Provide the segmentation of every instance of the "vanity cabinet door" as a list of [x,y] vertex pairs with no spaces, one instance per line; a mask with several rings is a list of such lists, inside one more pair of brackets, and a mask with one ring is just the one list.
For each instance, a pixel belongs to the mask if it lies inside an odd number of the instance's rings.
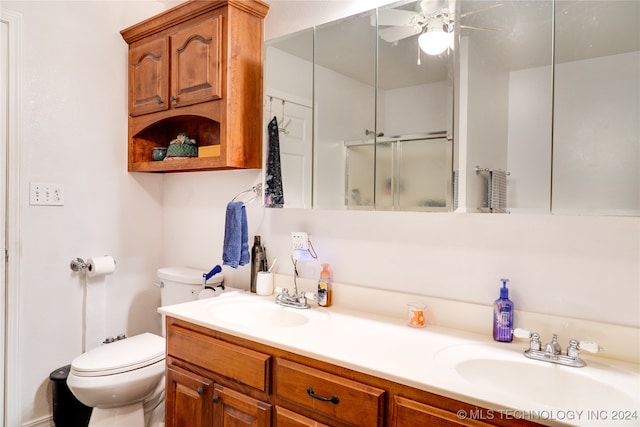
[[260,427],[271,427],[271,405],[256,399],[218,384],[214,384],[215,391],[212,399],[213,403],[213,426],[218,427],[233,427],[237,426]]
[[166,394],[165,398],[166,414],[166,418],[165,423],[166,427],[213,427],[212,403],[214,394],[213,391],[213,381],[190,372],[181,370],[173,367],[168,367],[166,378]]
[[129,112],[131,116],[137,116],[169,109],[169,60],[168,41],[166,37],[162,37],[131,48],[129,52]]
[[172,108],[177,108],[198,103],[221,99],[222,93],[222,16],[215,16],[199,24],[179,31],[171,36],[171,98]]

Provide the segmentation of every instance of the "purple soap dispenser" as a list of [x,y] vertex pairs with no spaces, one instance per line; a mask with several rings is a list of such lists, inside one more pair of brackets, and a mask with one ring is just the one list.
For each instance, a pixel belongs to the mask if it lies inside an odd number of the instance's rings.
[[501,278],[502,286],[500,290],[500,298],[494,302],[493,329],[493,339],[500,342],[511,342],[513,339],[513,302],[508,297],[508,290],[507,285],[509,279]]

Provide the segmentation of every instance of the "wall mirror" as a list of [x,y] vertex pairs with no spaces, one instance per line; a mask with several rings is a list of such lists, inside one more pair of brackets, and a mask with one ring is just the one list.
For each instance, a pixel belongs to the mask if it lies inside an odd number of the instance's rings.
[[[313,142],[313,55],[314,29],[308,29],[265,44],[265,97],[263,106],[265,130],[263,158],[265,162],[264,172],[265,178],[265,207],[312,208]],[[269,124],[273,125],[274,117],[277,130],[277,138],[269,134]]]
[[555,22],[556,30],[555,45],[552,212],[556,213],[640,216],[640,1],[580,0],[564,0],[556,3]]
[[[300,103],[311,106],[313,120],[312,137],[313,145],[311,165],[305,164],[282,146],[294,139],[299,146],[304,146],[302,138],[292,136],[289,127],[279,134],[284,207],[311,207],[325,209],[357,209],[450,211],[453,148],[451,131],[453,90],[452,55],[430,56],[419,50],[416,33],[388,41],[378,39],[378,30],[390,25],[378,25],[378,10],[366,12],[268,42],[265,51],[265,120],[282,115],[285,125],[292,126],[296,121],[288,107]],[[384,7],[379,10],[398,8],[412,15],[419,6],[417,1],[405,2]],[[270,143],[265,136],[265,159],[268,167]],[[302,182],[313,182],[301,197]],[[284,113],[279,110],[281,97],[284,101]],[[302,75],[302,70],[311,70],[312,74]],[[265,179],[271,176],[266,166]]]
[[[624,1],[479,0],[450,2],[440,1],[403,1],[265,43],[265,119],[282,118],[281,145],[297,141],[288,152],[283,148],[281,161],[284,207],[431,211],[640,215],[639,68],[640,63],[639,2]],[[442,11],[455,17],[455,43],[440,55],[428,55],[419,49],[418,38],[430,25],[406,25],[407,14],[422,14],[425,23]],[[265,142],[265,160],[269,148]]]
[[[511,1],[465,1],[459,3],[461,19],[460,42],[457,54],[459,65],[456,71],[457,129],[459,185],[458,210],[462,212],[502,212],[549,213],[551,189],[551,137],[553,88],[552,83],[553,39],[553,5],[551,1],[515,0]],[[506,200],[506,206],[501,206],[500,199]]]

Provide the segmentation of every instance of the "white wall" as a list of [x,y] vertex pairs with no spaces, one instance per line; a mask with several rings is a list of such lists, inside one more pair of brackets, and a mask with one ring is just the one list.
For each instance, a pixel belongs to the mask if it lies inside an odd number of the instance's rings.
[[[8,408],[11,413],[19,413],[6,424],[16,426],[51,415],[50,372],[68,363],[82,352],[83,332],[84,275],[72,272],[68,266],[73,258],[110,254],[117,260],[115,274],[90,282],[87,326],[92,333],[86,337],[88,349],[108,335],[123,333],[131,335],[146,331],[160,331],[155,309],[160,295],[153,282],[161,260],[162,218],[162,175],[127,174],[127,87],[126,76],[127,46],[118,31],[165,9],[159,2],[94,2],[58,1],[24,2],[2,1],[2,8],[22,14],[23,34],[19,41],[22,53],[22,130],[21,199],[13,202],[20,204],[20,283],[16,283],[21,307],[12,307],[18,314],[20,362],[8,375],[17,376],[20,389],[7,391],[13,402],[20,401],[20,408]],[[64,185],[65,205],[61,207],[28,206],[29,182],[56,182]]]
[[[488,55],[485,50],[481,49],[478,41],[471,36],[468,40],[467,56],[468,74],[461,75],[461,79],[466,78],[467,82],[459,86],[468,88],[468,93],[464,95],[468,103],[466,107],[467,120],[465,129],[466,135],[466,163],[460,167],[466,167],[466,200],[461,202],[468,212],[478,212],[478,209],[487,207],[486,186],[486,174],[477,175],[473,169],[477,166],[483,168],[507,170],[508,104],[509,75],[503,68],[500,62]],[[459,135],[463,132],[463,128],[456,124]]]
[[511,213],[550,213],[551,189],[551,132],[553,111],[552,106],[552,73],[550,65],[511,72],[509,78],[508,147],[508,156],[507,169],[511,174],[508,179],[508,206]]
[[385,115],[382,119],[382,123],[377,127],[384,132],[385,136],[405,135],[448,130],[446,108],[449,88],[446,80],[438,83],[425,84],[385,91],[383,95]]
[[553,211],[563,213],[589,212],[625,215],[638,215],[640,211],[640,123],[640,51],[558,64],[555,69],[554,122]]

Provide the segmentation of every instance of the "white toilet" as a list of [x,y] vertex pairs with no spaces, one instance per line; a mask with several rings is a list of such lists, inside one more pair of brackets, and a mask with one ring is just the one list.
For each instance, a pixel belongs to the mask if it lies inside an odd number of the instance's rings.
[[[67,384],[77,399],[84,404],[93,408],[88,427],[156,427],[164,423],[164,380],[166,347],[165,338],[149,333],[144,333],[95,348],[75,358],[72,362]],[[202,271],[189,268],[160,268],[157,275],[161,280],[161,305],[166,306],[196,300],[202,288]],[[222,275],[218,274],[208,281],[208,285],[214,286],[222,282]],[[165,331],[163,318],[163,336]]]

